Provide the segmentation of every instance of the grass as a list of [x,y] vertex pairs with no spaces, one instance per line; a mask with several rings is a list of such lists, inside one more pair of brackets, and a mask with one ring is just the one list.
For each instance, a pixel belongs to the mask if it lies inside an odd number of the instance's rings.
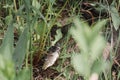
[[[80,79],[85,80],[89,80],[94,73],[98,75],[100,80],[115,80],[119,80],[120,74],[119,67],[120,69],[119,62],[119,45],[120,41],[119,36],[120,38],[119,29],[120,22],[119,9],[119,2],[112,0],[112,2],[106,0],[104,1],[101,0],[97,1],[85,0],[87,1],[79,0],[81,1],[75,0],[74,1],[70,0],[63,1],[61,0],[23,0],[25,1],[19,0],[5,0],[0,2],[0,45],[1,43],[0,52],[0,78],[3,80],[34,80],[38,77],[44,80],[57,80],[61,79],[66,80],[75,80]],[[61,49],[60,52],[60,56],[54,65],[46,70],[41,70],[43,62],[43,58],[46,54],[48,50],[52,45],[52,43],[56,43],[57,41],[60,45]],[[107,49],[108,54],[110,55],[109,59],[104,61],[103,56],[102,58],[102,53],[108,41],[113,49]],[[56,25],[58,29],[57,33],[51,33],[51,29]],[[68,34],[67,31],[64,26],[70,23],[70,28],[68,25]],[[35,75],[34,67],[38,69],[38,73],[39,74]],[[52,34],[56,38],[52,42]],[[109,66],[109,70],[106,69],[106,66]],[[61,36],[64,36],[60,41]],[[104,20],[108,20],[105,23]],[[65,32],[65,36],[64,35]]]

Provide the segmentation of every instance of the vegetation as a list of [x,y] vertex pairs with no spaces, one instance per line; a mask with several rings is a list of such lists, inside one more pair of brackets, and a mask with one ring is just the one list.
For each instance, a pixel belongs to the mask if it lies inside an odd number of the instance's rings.
[[[120,8],[120,0],[12,0],[14,1],[8,0],[0,0],[0,80],[119,80],[120,78],[120,59],[119,61],[120,56],[119,51],[120,53],[120,32],[119,34],[120,18],[119,14]],[[48,64],[44,63],[48,60]],[[54,56],[55,53],[58,56]],[[46,68],[43,68],[43,64],[44,66]]]

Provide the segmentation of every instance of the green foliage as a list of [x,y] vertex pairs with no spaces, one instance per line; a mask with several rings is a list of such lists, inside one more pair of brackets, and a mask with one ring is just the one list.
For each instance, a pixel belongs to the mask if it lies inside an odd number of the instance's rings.
[[105,25],[106,21],[107,20],[103,20],[97,23],[96,22],[96,26],[95,24],[91,30],[90,27],[81,20],[76,19],[74,20],[75,28],[71,28],[71,32],[70,32],[73,38],[74,38],[78,45],[81,51],[80,53],[73,54],[72,58],[72,62],[73,66],[78,73],[86,77],[87,78],[89,78],[92,73],[98,73],[98,74],[105,68],[103,67],[104,65],[105,64],[103,58],[102,60],[102,55],[103,49],[105,46],[105,41],[103,37],[99,34],[100,29]]
[[[39,10],[41,6],[39,2],[37,0],[33,0],[32,2],[32,6],[37,10]],[[37,11],[33,10],[35,14],[37,13],[35,12]]]
[[28,47],[27,49],[29,35],[29,27],[26,27],[20,37],[18,42],[14,51],[13,57],[13,61],[14,59],[16,69],[20,70],[22,66],[23,62],[25,58],[25,54],[27,53]]
[[115,7],[115,3],[116,5],[115,0],[112,0],[114,1],[110,1],[112,2],[110,6],[109,5],[105,5],[101,3],[90,4],[94,6],[97,11],[102,12],[99,14],[104,13],[105,13],[109,12],[110,14],[110,18],[111,16],[112,23],[115,29],[118,30],[118,29],[120,25],[120,18],[119,13],[116,6]]
[[52,41],[52,45],[56,45],[54,44],[62,38],[62,34],[60,29],[56,31],[57,35],[55,35],[55,39],[56,40]]
[[30,76],[30,70],[25,68],[26,69],[21,70],[17,75],[15,79],[16,80],[22,80],[20,79],[25,80],[32,80]]
[[115,7],[111,5],[110,8],[110,12],[113,24],[115,29],[118,30],[118,29],[120,25],[120,17],[118,11]]
[[32,5],[34,7],[38,10],[40,9],[40,4],[37,0],[33,0]]
[[[3,37],[3,32],[5,32],[6,33],[4,39],[1,37],[2,44],[0,47],[0,80],[29,80],[32,76],[32,64],[28,65],[28,59],[29,57],[29,62],[32,63],[33,54],[31,53],[36,53],[36,51],[39,51],[37,57],[41,56],[47,49],[47,48],[51,46],[50,43],[52,42],[53,46],[62,36],[60,30],[57,30],[57,34],[55,37],[55,41],[51,42],[49,38],[49,34],[51,29],[54,24],[60,23],[58,17],[63,19],[62,20],[66,21],[61,23],[65,24],[67,20],[63,20],[65,18],[70,16],[68,23],[72,23],[73,17],[73,15],[79,15],[81,18],[82,11],[83,10],[85,10],[87,14],[88,16],[85,13],[85,17],[89,17],[89,15],[94,18],[93,22],[95,22],[98,18],[99,16],[99,19],[103,18],[107,18],[109,17],[111,23],[107,25],[107,27],[113,25],[116,30],[118,30],[120,25],[120,18],[118,10],[120,5],[120,0],[115,0],[105,1],[103,0],[99,2],[95,2],[95,3],[91,0],[89,4],[89,0],[80,0],[82,1],[77,0],[73,1],[65,0],[16,0],[10,1],[12,0],[1,0],[0,3],[0,30],[1,32],[0,37],[2,34]],[[101,20],[91,27],[84,23],[80,19],[80,21],[76,19],[74,21],[75,27],[71,29],[71,33],[73,37],[77,43],[81,51],[81,53],[69,54],[65,54],[70,51],[67,50],[68,46],[73,47],[73,44],[68,45],[69,40],[68,38],[68,42],[65,41],[66,37],[65,39],[61,41],[63,45],[62,46],[60,57],[58,62],[63,61],[55,68],[60,74],[58,77],[62,75],[63,76],[68,80],[77,80],[80,74],[87,78],[94,72],[99,74],[103,71],[106,72],[105,68],[109,63],[106,62],[102,57],[102,52],[106,42],[105,42],[104,38],[100,35],[99,36],[99,31],[101,31],[102,27],[106,24],[106,20]],[[13,47],[14,42],[13,33],[14,32],[16,38],[16,34],[20,35],[16,46]],[[71,66],[69,63],[69,57],[70,59],[72,55],[72,58],[72,63],[75,69],[79,74],[77,74],[74,71],[70,72],[73,68],[71,70]],[[120,75],[120,71],[118,75],[117,76],[119,80]],[[111,26],[111,31],[106,32],[111,34],[112,28]],[[66,64],[66,60],[68,60],[67,66]],[[110,79],[107,76],[106,80]],[[111,15],[105,15],[109,13]],[[84,6],[88,7],[85,9]],[[116,1],[119,2],[119,3],[116,3]],[[81,5],[85,3],[83,6]],[[107,2],[107,5],[103,5],[106,4]],[[113,1],[112,5],[111,3]],[[25,64],[23,63],[26,62]]]
[[118,80],[120,79],[120,71],[119,71],[117,79]]
[[7,31],[5,35],[5,39],[4,37],[3,42],[0,48],[0,78],[3,80],[13,80],[15,76],[14,67],[14,63],[12,61],[13,47],[13,31],[14,27],[13,29],[13,24],[11,21],[11,25],[10,23]]
[[42,36],[46,34],[45,33],[49,30],[47,28],[44,30],[45,25],[44,27],[45,23],[44,21],[38,22],[36,21],[35,25],[35,29],[36,33],[40,36],[40,38],[44,37]]
[[[18,68],[20,70],[24,60],[25,60],[25,53],[26,55],[28,48],[27,50],[28,46],[28,40],[29,26],[25,28],[24,32],[23,33],[20,37],[17,45],[15,48],[15,50],[13,46],[14,42],[14,34],[13,36],[14,29],[13,25],[16,24],[17,24],[17,27],[21,26],[19,23],[19,25],[15,22],[15,18],[17,17],[13,17],[12,14],[12,9],[14,8],[10,8],[9,13],[5,18],[5,23],[8,27],[4,38],[0,48],[0,79],[5,80],[19,80],[17,79],[21,80],[19,79],[26,80],[31,80],[29,79],[23,79],[26,77],[23,75],[21,76],[24,76],[20,78],[20,76],[18,79],[19,74],[16,78],[15,72],[16,74],[16,69]],[[25,73],[27,74],[25,75],[30,78],[30,74],[29,76],[28,72],[25,72],[25,69],[24,69],[20,71]],[[10,7],[6,7],[6,9],[8,8]]]
[[[14,80],[15,76],[15,67],[18,67],[16,68],[21,69],[22,64],[25,57],[26,51],[27,51],[28,35],[28,29],[29,31],[28,27],[26,28],[21,36],[15,49],[14,51],[13,48],[13,32],[14,26],[13,28],[13,24],[12,22],[9,26],[4,39],[3,38],[3,42],[0,48],[0,78],[3,80]],[[26,78],[25,75],[20,75],[22,76],[22,78],[18,77],[18,79],[16,76],[16,80],[18,80]],[[29,72],[24,72],[26,70],[22,70],[22,72],[25,74],[26,73],[26,76],[30,78],[30,75],[29,77],[27,73]],[[24,79],[27,80],[31,80],[29,79]],[[13,61],[14,59],[14,63]]]

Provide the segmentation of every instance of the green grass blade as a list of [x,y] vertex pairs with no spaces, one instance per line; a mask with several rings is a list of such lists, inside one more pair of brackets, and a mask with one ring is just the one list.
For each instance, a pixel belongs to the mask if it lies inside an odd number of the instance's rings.
[[14,28],[12,22],[8,27],[7,31],[3,40],[3,42],[0,48],[0,54],[5,55],[3,56],[7,58],[5,59],[11,59],[11,56],[13,52],[13,30]]
[[15,75],[14,70],[14,65],[12,61],[13,46],[13,28],[14,30],[13,24],[11,21],[6,32],[5,36],[3,40],[3,42],[0,48],[0,80],[13,80]]
[[27,49],[28,37],[29,31],[28,27],[26,27],[21,35],[17,44],[13,55],[13,59],[15,63],[15,67],[19,70],[21,69],[23,61],[24,61],[25,55],[27,53]]
[[120,18],[119,14],[117,10],[114,6],[110,6],[110,12],[113,24],[115,29],[118,30],[118,29],[120,25]]

